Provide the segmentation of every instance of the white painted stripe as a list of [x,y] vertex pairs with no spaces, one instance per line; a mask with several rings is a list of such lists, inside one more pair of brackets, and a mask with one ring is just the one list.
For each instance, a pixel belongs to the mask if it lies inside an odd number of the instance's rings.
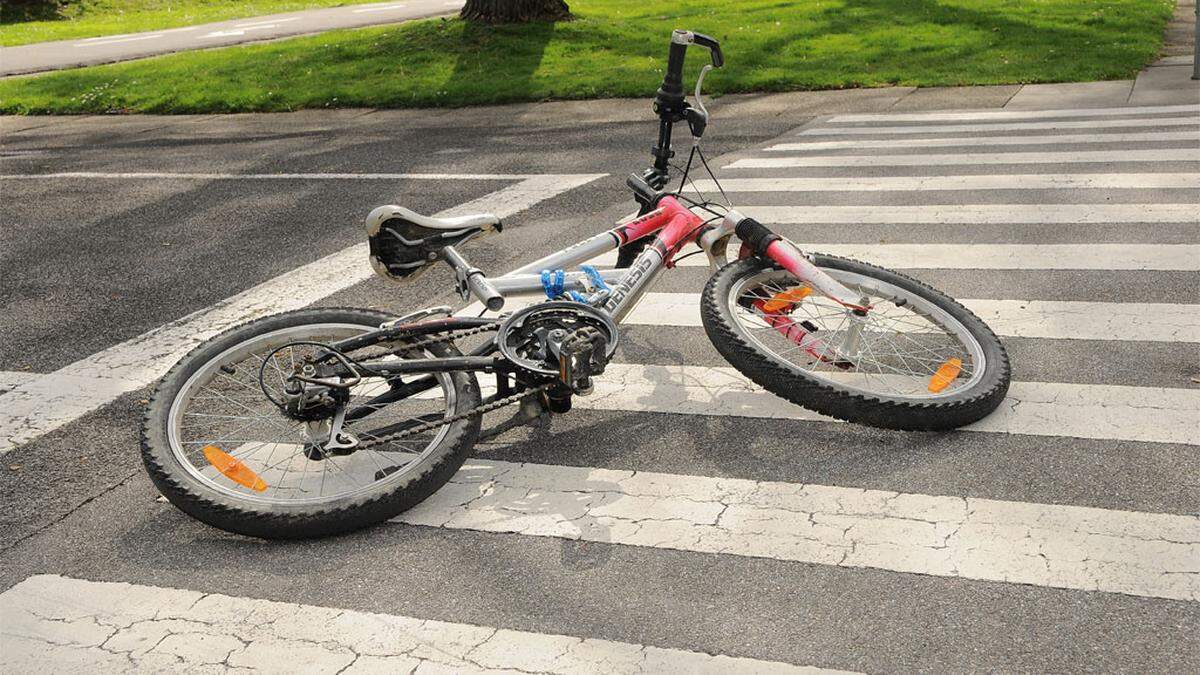
[[1082,129],[1193,126],[1200,125],[1200,121],[1194,116],[1179,117],[1149,118],[1143,119],[1104,119],[1080,121],[1054,121],[1020,122],[988,124],[959,124],[895,126],[829,127],[815,127],[798,132],[800,136],[830,135],[880,135],[903,134],[964,133],[989,133],[995,131],[1012,131],[1042,129]]
[[1038,164],[1200,161],[1200,149],[1157,149],[1147,150],[1023,152],[945,154],[872,155],[842,155],[787,157],[761,157],[741,159],[723,167],[727,169],[801,167],[921,166],[1015,164]]
[[[1029,338],[1200,343],[1200,304],[1134,303],[992,299],[962,301],[966,306],[1000,335]],[[1200,409],[1194,419],[1197,424],[1196,435],[1200,441]]]
[[219,30],[198,37],[198,39],[205,39],[238,36],[244,35],[246,32],[264,30],[274,27],[274,24],[264,24],[243,28],[232,28],[225,30]]
[[102,41],[112,39],[128,37],[132,36],[139,35],[138,33],[134,33],[130,34],[115,34],[111,35],[99,36],[83,39],[82,42]]
[[[1064,245],[962,244],[852,244],[798,243],[800,250],[819,252],[862,260],[892,269],[988,269],[1200,271],[1200,245],[1104,244]],[[710,264],[704,255],[681,258],[677,264],[681,267],[706,267]],[[616,263],[617,253],[613,251],[593,259],[592,264],[611,267]]]
[[116,39],[112,39],[104,41],[75,43],[73,47],[90,47],[101,46],[153,39],[163,37],[163,33],[154,33],[156,34],[140,35]]
[[[1063,245],[1055,244],[1033,245],[989,244],[829,244],[800,244],[801,250],[818,252],[865,260],[884,267],[906,269],[1024,269],[1200,271],[1200,245],[1106,244]],[[699,256],[693,260],[702,265],[707,264],[707,260]]]
[[42,174],[0,174],[0,180],[59,179],[159,179],[190,180],[520,180],[540,177],[535,174],[455,174],[371,173],[289,173],[267,174],[205,173],[151,172],[57,172]]
[[[272,313],[301,308],[370,277],[373,273],[367,262],[367,246],[365,242],[333,254],[239,293],[217,304],[88,357],[5,394],[0,411],[0,454],[72,421],[126,393],[150,384],[197,344],[227,328]],[[605,174],[535,176],[437,215],[448,216],[488,210],[504,218],[556,195],[598,179]]]
[[282,23],[292,22],[300,19],[300,17],[293,17],[289,18],[285,18],[265,20],[246,23],[235,24],[235,28],[268,27],[270,27]]
[[[1200,193],[1200,173],[1079,173],[1075,174],[1043,174],[911,176],[780,177],[744,178],[728,178],[721,180],[720,184],[726,192],[799,192],[965,190],[1095,189],[1194,189]],[[687,191],[713,192],[718,189],[717,184],[710,179],[702,179],[686,186]]]
[[29,577],[0,595],[0,671],[15,673],[50,672],[225,672],[398,673],[688,673],[775,673],[793,675],[845,672],[590,638],[531,632],[142,585],[78,580],[49,574]]
[[[122,41],[123,38],[140,38],[149,35],[153,37],[157,37],[162,35],[197,30],[201,26],[186,26],[177,28],[158,31],[149,34],[145,33],[119,34],[100,36],[83,39],[80,43],[110,43],[113,41]],[[86,46],[82,44],[77,44],[74,46]]]
[[1200,106],[1192,104],[1134,107],[1062,109],[1041,110],[958,112],[934,112],[903,114],[889,113],[835,115],[828,120],[835,123],[887,121],[891,122],[908,121],[916,122],[937,121],[979,121],[1032,119],[1044,119],[1064,117],[1094,117],[1147,115],[1181,113],[1200,116]]
[[1080,134],[1005,136],[982,136],[976,135],[948,138],[907,138],[880,140],[861,139],[836,141],[816,141],[778,144],[767,147],[765,151],[787,152],[858,148],[889,148],[967,146],[973,147],[1007,145],[1093,144],[1111,143],[1175,141],[1187,141],[1200,142],[1200,134],[1190,131],[1180,132],[1146,132],[1103,134],[1092,133]]
[[1181,203],[1173,204],[1041,204],[1017,203],[1013,204],[949,205],[812,206],[752,206],[738,207],[740,212],[769,224],[813,224],[820,223],[843,224],[948,224],[953,223],[976,224],[1079,224],[1114,223],[1163,223],[1200,224],[1200,204]]
[[[1200,416],[1200,390],[1043,382],[1014,382],[1004,403],[990,416],[965,428],[969,431],[1055,437],[1066,437],[1200,445],[1200,435],[1196,431]],[[603,376],[596,378],[596,393],[588,397],[576,397],[574,404],[577,408],[736,417],[833,421],[759,389],[731,367],[653,366],[630,364],[609,364]]]
[[22,385],[26,385],[32,383],[42,376],[38,373],[14,371],[0,371],[0,393],[2,393]]
[[775,559],[844,567],[874,568],[899,572],[1194,601],[1200,600],[1200,517],[1137,512],[803,484],[503,462],[473,459],[447,484],[425,502],[395,519],[399,522],[445,528],[576,539],[625,545]]
[[352,10],[352,13],[367,13],[383,11],[392,11],[404,8],[406,4],[393,4],[395,5],[374,6],[361,8]]
[[[1200,343],[1200,304],[1123,303],[1039,300],[961,299],[959,301],[982,319],[1000,336],[1025,338]],[[698,327],[702,325],[700,315],[700,293],[649,292],[645,294],[623,321],[627,325]],[[544,300],[544,298],[526,297],[508,299],[503,311],[510,311]],[[477,315],[483,308],[476,303],[463,310],[462,315]]]

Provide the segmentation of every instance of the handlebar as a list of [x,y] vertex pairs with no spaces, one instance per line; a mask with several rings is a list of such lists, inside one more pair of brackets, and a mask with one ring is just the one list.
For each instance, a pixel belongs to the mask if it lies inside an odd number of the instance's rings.
[[713,68],[721,68],[725,63],[719,42],[710,36],[685,30],[675,29],[672,34],[667,69],[663,83],[658,92],[656,99],[660,105],[670,108],[680,105],[684,98],[683,79],[683,66],[688,45],[696,44],[709,49]]
[[688,46],[694,44],[704,47],[709,50],[713,68],[720,68],[725,63],[719,42],[710,36],[690,31],[675,29],[672,34],[667,67],[663,82],[655,96],[655,110],[659,116],[659,140],[652,150],[655,160],[653,170],[654,180],[650,181],[652,187],[658,188],[665,183],[670,159],[673,154],[671,147],[672,124],[686,119],[701,135],[706,124],[706,114],[688,116],[689,107],[686,101],[683,85],[683,66]]

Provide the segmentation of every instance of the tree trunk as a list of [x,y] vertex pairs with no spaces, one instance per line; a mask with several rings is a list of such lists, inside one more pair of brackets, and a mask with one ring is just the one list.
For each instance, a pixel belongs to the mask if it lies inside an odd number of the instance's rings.
[[568,19],[571,17],[568,6],[563,0],[468,0],[460,13],[460,18],[468,21],[491,24],[520,23],[534,21],[555,21]]

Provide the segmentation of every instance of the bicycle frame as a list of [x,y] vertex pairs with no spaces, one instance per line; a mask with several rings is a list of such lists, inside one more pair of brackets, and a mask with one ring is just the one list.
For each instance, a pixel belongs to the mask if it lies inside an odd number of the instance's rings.
[[[767,229],[732,209],[717,223],[711,224],[699,217],[670,194],[661,195],[648,212],[562,250],[538,259],[500,277],[486,277],[451,246],[443,248],[439,257],[456,271],[460,293],[465,300],[473,294],[491,311],[500,311],[509,297],[545,294],[546,290],[542,272],[575,267],[605,253],[647,237],[654,237],[628,268],[600,271],[605,283],[612,285],[601,309],[618,325],[647,291],[664,267],[671,267],[674,255],[687,243],[697,243],[715,267],[725,261],[725,249],[735,230],[745,241],[739,257],[757,254],[771,259],[826,296],[859,313],[869,309],[851,291],[814,266],[792,244],[771,234]],[[371,332],[334,344],[335,349],[346,350],[401,337],[414,337],[433,332],[474,328],[497,321],[478,317],[452,317],[444,319],[429,319],[432,310],[423,310],[410,317],[404,317]],[[375,365],[382,374],[468,370],[492,372],[509,372],[508,364],[495,356],[495,346],[489,343],[478,347],[465,357],[417,359]],[[582,271],[564,272],[561,292],[578,291],[595,292],[591,277]]]
[[[646,214],[552,254],[525,265],[504,276],[485,280],[504,296],[540,294],[544,292],[541,276],[542,270],[557,270],[576,266],[619,247],[642,238],[657,235],[628,269],[601,272],[606,283],[613,282],[610,294],[602,308],[617,324],[628,313],[675,254],[685,245],[698,239],[705,222],[671,196],[661,198],[657,207]],[[581,272],[564,274],[566,290],[588,290],[588,276]]]

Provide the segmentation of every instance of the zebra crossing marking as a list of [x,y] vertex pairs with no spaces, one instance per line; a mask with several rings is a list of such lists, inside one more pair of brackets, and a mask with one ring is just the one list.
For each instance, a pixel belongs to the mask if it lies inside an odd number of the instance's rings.
[[802,136],[865,135],[891,135],[949,133],[987,133],[995,131],[1048,130],[1059,129],[1097,129],[1159,127],[1200,126],[1200,121],[1194,116],[1132,119],[1106,119],[1079,121],[1053,121],[958,124],[941,124],[898,126],[861,126],[839,127],[828,126],[804,129],[795,135]]
[[806,206],[745,206],[737,210],[765,223],[778,224],[955,224],[986,224],[990,225],[1029,224],[1171,223],[1200,225],[1200,206],[1194,203],[1108,204],[1045,204],[1013,203],[1008,204],[954,205]]
[[858,122],[874,122],[883,119],[890,121],[910,121],[914,122],[967,120],[982,121],[1028,119],[1045,119],[1063,117],[1090,117],[1123,116],[1186,113],[1200,115],[1200,106],[1193,104],[1105,108],[1080,108],[1074,109],[975,111],[951,112],[841,114],[829,118],[829,123]]
[[1200,149],[1179,149],[1069,151],[939,154],[794,156],[755,157],[739,159],[725,166],[726,170],[753,168],[821,167],[899,166],[936,166],[959,165],[1095,163],[1158,162],[1200,162]]
[[[857,244],[798,243],[799,249],[857,259],[893,269],[1058,270],[1087,270],[1200,271],[1200,245],[1112,244]],[[703,255],[678,259],[677,265],[681,267],[708,267],[710,262]],[[593,259],[592,264],[611,267],[616,264],[618,254],[614,251]]]
[[29,384],[37,380],[41,375],[37,373],[16,371],[0,371],[0,393],[20,386]]
[[[1026,338],[1200,343],[1200,304],[1146,303],[1122,303],[1033,300],[981,299],[958,299],[961,303],[986,322],[998,336]],[[700,293],[647,293],[627,317],[626,322],[632,325],[700,326]]]
[[[179,359],[199,343],[248,319],[303,307],[367,279],[375,274],[366,263],[368,246],[364,241],[281,275],[192,314],[87,357],[3,394],[3,405],[0,409],[0,456],[19,445],[51,431],[158,379]],[[488,210],[502,217],[515,214],[556,195],[601,178],[605,174],[530,175],[515,183],[436,215],[450,216]]]
[[[1116,173],[1110,174],[1082,173],[1078,174],[1003,174],[928,176],[801,177],[789,176],[754,178],[729,178],[721,181],[720,185],[727,193],[748,192],[834,192],[857,191],[926,191],[1066,189],[1096,189],[1117,190],[1140,189],[1191,189],[1200,191],[1200,173]],[[701,179],[684,187],[690,192],[716,192],[719,185],[710,179]]]
[[1143,132],[1098,134],[1094,133],[1082,134],[990,136],[971,135],[962,137],[872,140],[863,139],[831,141],[790,142],[776,144],[762,149],[768,152],[810,151],[857,148],[866,149],[872,148],[953,147],[960,146],[976,148],[986,146],[1079,144],[1185,141],[1200,142],[1200,133],[1189,131],[1176,132]]
[[[1058,382],[1013,382],[1004,403],[988,417],[965,427],[964,431],[1105,440],[1200,445],[1197,423],[1200,418],[1200,389],[1062,383]],[[611,363],[595,382],[595,394],[575,399],[574,406],[582,409],[815,421],[833,421],[762,390],[731,367]]]
[[781,675],[812,675],[847,672],[608,640],[541,633],[135,584],[90,581],[51,575],[30,576],[0,595],[0,672],[215,672],[231,668],[257,672],[420,673],[621,673],[674,672],[705,673],[777,673]]
[[[958,299],[961,303],[986,322],[996,334],[1005,337],[1052,339],[1200,343],[1200,304],[1150,303],[1122,303],[1070,301],[990,299]],[[701,327],[700,293],[662,292],[647,292],[622,322],[627,325]],[[535,296],[507,299],[502,311],[509,312],[545,300]],[[465,316],[476,315],[484,309],[480,303],[473,303],[458,313]]]
[[1194,601],[1200,600],[1200,517],[1121,511],[1095,508],[906,493],[845,487],[507,462],[473,459],[445,486],[427,500],[394,520],[405,524],[540,536],[850,567],[863,567],[910,573]]

